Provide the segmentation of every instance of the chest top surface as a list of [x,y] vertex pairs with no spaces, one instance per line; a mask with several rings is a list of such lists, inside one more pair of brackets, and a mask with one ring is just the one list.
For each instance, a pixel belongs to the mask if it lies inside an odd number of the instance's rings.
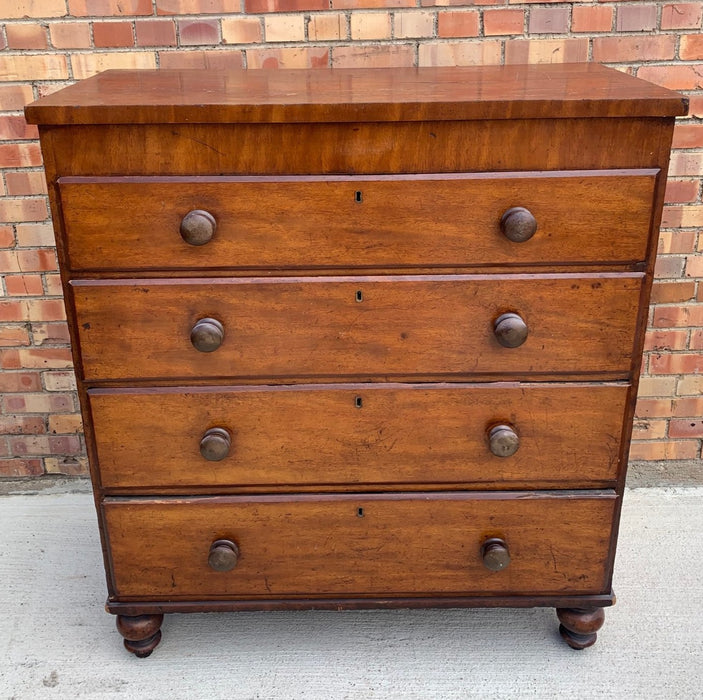
[[243,123],[392,121],[628,117],[669,117],[685,114],[687,101],[681,95],[599,64],[580,64],[418,68],[213,71],[183,70],[109,70],[41,99],[25,108],[28,122],[49,125],[119,123]]

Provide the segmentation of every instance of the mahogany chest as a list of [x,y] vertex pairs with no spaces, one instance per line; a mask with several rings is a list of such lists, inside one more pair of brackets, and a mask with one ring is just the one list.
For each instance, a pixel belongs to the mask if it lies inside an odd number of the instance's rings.
[[295,71],[108,71],[28,105],[28,121],[39,123],[107,575],[108,601],[128,650],[146,657],[160,641],[163,613],[193,611],[432,606],[555,606],[565,640],[575,649],[591,645],[613,598],[611,581],[630,435],[674,117],[686,111],[682,96],[595,64],[545,66]]

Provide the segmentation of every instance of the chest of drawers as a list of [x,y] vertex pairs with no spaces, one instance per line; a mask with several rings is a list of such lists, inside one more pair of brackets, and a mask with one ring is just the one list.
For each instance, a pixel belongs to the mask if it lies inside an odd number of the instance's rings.
[[145,657],[158,645],[163,613],[219,610],[442,606],[555,606],[565,640],[576,649],[592,644],[612,598],[611,581],[630,432],[674,117],[686,111],[682,97],[599,65],[439,69],[214,72],[172,71],[108,71],[43,99],[26,108],[41,135],[107,574],[108,602],[128,650]]

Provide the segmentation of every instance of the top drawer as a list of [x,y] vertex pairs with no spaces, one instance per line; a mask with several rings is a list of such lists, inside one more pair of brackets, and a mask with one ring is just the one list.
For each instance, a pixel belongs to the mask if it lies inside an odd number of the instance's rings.
[[[72,270],[241,269],[285,269],[443,267],[593,263],[629,263],[645,260],[657,170],[615,170],[384,176],[200,177],[71,177],[58,180],[68,256]],[[536,233],[526,241],[509,240],[515,219],[500,223],[507,211],[516,207],[526,208],[536,223]],[[185,242],[194,220],[201,227],[195,234],[197,245]],[[208,212],[184,221],[191,210]]]

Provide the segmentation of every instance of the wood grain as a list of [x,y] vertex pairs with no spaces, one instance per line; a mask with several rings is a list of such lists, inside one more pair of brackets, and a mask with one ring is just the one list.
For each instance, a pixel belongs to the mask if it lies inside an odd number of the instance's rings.
[[[362,377],[375,378],[434,375],[461,377],[483,373],[523,374],[552,372],[574,375],[603,372],[621,372],[624,379],[629,373],[642,274],[615,275],[477,275],[437,277],[280,278],[265,279],[73,281],[72,287],[85,377],[92,380],[150,378],[260,377],[280,381],[287,377]],[[530,328],[527,341],[518,348],[502,348],[493,335],[493,320],[506,311],[518,312]],[[190,341],[190,329],[202,317],[212,317],[224,324],[225,338],[219,350],[205,354],[194,349]]]
[[[62,178],[59,182],[70,264],[73,270],[257,268],[382,267],[508,265],[513,266],[558,263],[629,262],[645,260],[653,192],[657,170],[500,173],[425,176],[230,178]],[[203,246],[188,245],[178,233],[182,218],[191,210],[207,210],[218,223],[214,239]],[[537,234],[525,243],[511,243],[500,230],[501,215],[513,206],[527,207],[537,220]]]
[[29,123],[54,124],[82,123],[281,122],[413,121],[435,119],[506,119],[585,116],[589,117],[674,116],[684,114],[687,104],[680,95],[595,63],[527,65],[437,68],[354,69],[209,71],[167,70],[107,71],[33,103],[25,109]]
[[[489,482],[501,489],[587,486],[591,482],[614,482],[618,471],[619,438],[628,385],[578,384],[399,385],[393,384],[286,387],[242,387],[90,390],[89,394],[103,488],[180,488],[184,494],[194,487],[288,486],[296,489],[306,486],[351,490],[364,487],[387,490],[409,483],[454,485],[476,489]],[[487,429],[501,421],[513,424],[521,443],[513,457],[495,457],[488,448]],[[234,438],[228,458],[210,463],[198,451],[202,435],[212,427],[224,427]]]
[[[425,496],[352,494],[333,496],[240,497],[188,499],[107,499],[103,505],[111,547],[116,598],[139,596],[154,599],[220,598],[270,598],[290,594],[340,595],[467,594],[591,594],[608,592],[603,558],[608,546],[615,492],[578,492],[562,496],[539,494],[429,494]],[[210,543],[220,538],[236,541],[241,554],[236,568],[226,573],[212,571],[206,563]],[[507,569],[494,573],[483,567],[480,550],[482,541],[496,535],[507,541],[513,559]]]

